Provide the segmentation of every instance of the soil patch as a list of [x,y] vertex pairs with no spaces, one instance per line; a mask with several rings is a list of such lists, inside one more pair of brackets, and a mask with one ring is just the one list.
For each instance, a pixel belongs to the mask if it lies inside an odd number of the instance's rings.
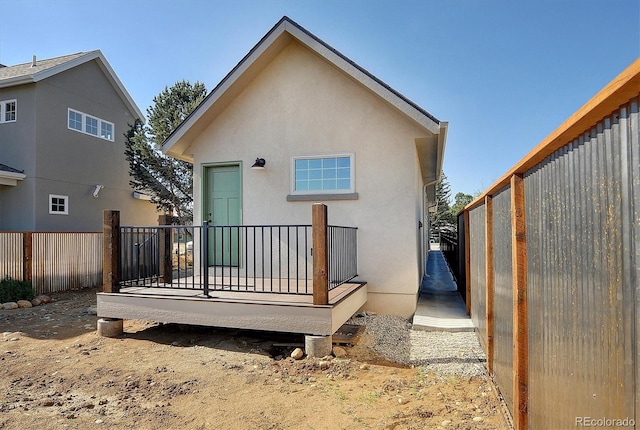
[[204,327],[165,325],[144,321],[125,321],[125,334],[115,340],[96,335],[95,289],[52,295],[54,302],[39,307],[0,311],[0,429],[50,428],[91,429],[113,428],[124,429],[281,429],[302,427],[312,429],[508,429],[501,412],[501,404],[490,379],[486,377],[463,378],[430,372],[389,361],[376,352],[372,339],[365,329],[356,345],[341,345],[345,353],[343,358],[304,359],[297,361],[289,357],[291,351],[304,343],[302,336]]

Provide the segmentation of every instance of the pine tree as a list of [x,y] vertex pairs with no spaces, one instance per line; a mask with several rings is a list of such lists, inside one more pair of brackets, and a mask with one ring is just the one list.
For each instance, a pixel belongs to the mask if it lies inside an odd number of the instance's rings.
[[139,119],[135,122],[127,133],[125,154],[129,163],[132,179],[130,183],[135,189],[151,196],[151,200],[158,208],[166,213],[175,213],[181,225],[191,224],[193,217],[193,199],[192,195],[193,181],[192,165],[185,161],[166,156],[161,152],[161,145],[166,139],[200,103],[206,95],[206,89],[203,83],[197,82],[193,85],[186,81],[175,82],[171,88],[167,87],[153,99],[154,104],[147,109],[148,125],[143,124]]
[[431,223],[433,232],[436,233],[444,229],[455,229],[455,217],[451,214],[450,201],[451,187],[444,172],[443,172],[439,181],[436,185],[436,196],[437,208],[435,214],[433,215]]

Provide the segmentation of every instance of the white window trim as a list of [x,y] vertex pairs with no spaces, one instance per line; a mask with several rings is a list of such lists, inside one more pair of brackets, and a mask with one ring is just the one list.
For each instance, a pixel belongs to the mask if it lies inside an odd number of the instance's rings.
[[[68,196],[60,195],[49,194],[49,199],[48,204],[49,214],[56,215],[68,215],[69,211],[69,198]],[[64,206],[65,210],[63,211],[53,211],[52,208],[52,199],[54,198],[63,199],[64,201]]]
[[[84,113],[75,109],[68,108],[67,119],[66,117],[67,129],[84,134],[104,140],[110,141],[114,142],[115,129],[115,125],[111,122],[102,119],[92,115]],[[81,116],[82,120],[82,130],[78,130],[69,126],[69,115],[71,111]],[[87,133],[87,118],[97,120],[97,134]],[[111,126],[111,137],[107,138],[102,136],[102,125],[103,123]]]
[[[7,99],[9,100],[4,100],[0,101],[0,123],[10,123],[17,122],[17,116],[18,118],[17,111],[17,99]],[[5,120],[6,108],[6,104],[11,103],[15,103],[15,109],[16,113],[15,118],[16,119],[7,121]]]
[[[290,179],[290,191],[292,196],[309,195],[326,195],[355,194],[355,153],[324,153],[322,154],[301,155],[291,156]],[[302,159],[336,158],[339,157],[350,157],[350,184],[351,188],[347,190],[305,190],[297,191],[295,188],[295,161]]]

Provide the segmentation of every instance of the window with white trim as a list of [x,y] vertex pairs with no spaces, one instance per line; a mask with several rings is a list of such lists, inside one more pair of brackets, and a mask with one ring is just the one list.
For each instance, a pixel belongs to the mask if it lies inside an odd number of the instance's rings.
[[114,124],[105,120],[68,108],[68,128],[72,130],[110,141],[114,141]]
[[69,200],[68,196],[49,194],[49,214],[53,214],[68,215],[69,206]]
[[311,156],[297,156],[292,158],[292,194],[341,194],[354,193],[355,189],[354,184],[354,154],[331,154],[333,155]]
[[17,100],[13,99],[15,100],[10,100],[0,101],[0,123],[16,122],[17,118]]

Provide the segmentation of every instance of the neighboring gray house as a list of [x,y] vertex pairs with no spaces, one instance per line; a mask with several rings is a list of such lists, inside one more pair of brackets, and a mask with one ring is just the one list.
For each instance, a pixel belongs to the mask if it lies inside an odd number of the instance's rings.
[[136,118],[144,117],[101,52],[97,50],[42,60],[34,58],[31,62],[12,66],[0,66],[0,231],[101,231],[103,209],[120,209],[123,224],[151,225],[157,222],[156,207],[129,186],[128,163],[124,155],[125,145],[124,135]]

